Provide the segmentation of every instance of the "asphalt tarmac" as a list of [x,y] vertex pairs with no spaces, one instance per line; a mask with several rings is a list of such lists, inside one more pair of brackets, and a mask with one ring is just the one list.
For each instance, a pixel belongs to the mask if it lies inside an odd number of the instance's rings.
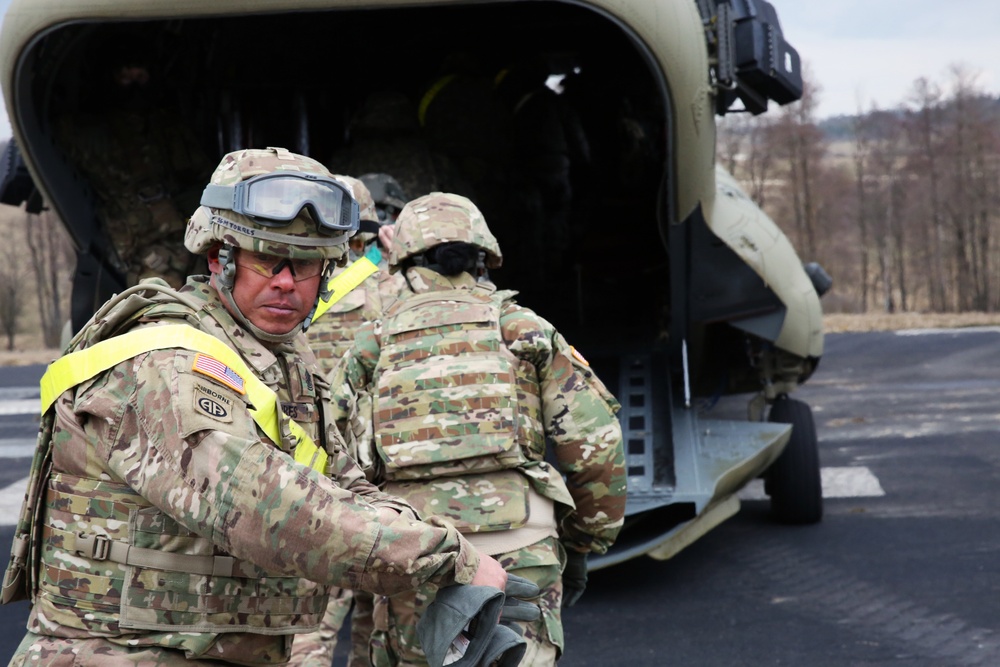
[[[955,331],[828,335],[820,369],[795,396],[812,404],[819,432],[821,463],[824,469],[825,517],[819,525],[801,527],[783,526],[771,520],[768,502],[753,485],[746,491],[740,513],[667,562],[643,558],[593,573],[583,600],[564,614],[567,649],[559,667],[623,665],[868,667],[872,666],[941,667],[1000,664],[1000,483],[1000,328]],[[33,439],[37,422],[29,415],[6,415],[1,406],[13,396],[6,388],[31,385],[43,369],[31,371],[0,369],[0,455],[12,453],[0,468],[0,485],[24,477],[31,459],[22,457],[24,439]],[[24,602],[0,608],[0,664],[8,660],[20,638],[29,607]],[[0,529],[0,543],[6,548],[13,530],[9,525]],[[730,398],[714,410],[742,409]],[[334,665],[344,665],[346,646],[340,646]],[[11,524],[11,510],[3,509],[0,523]]]

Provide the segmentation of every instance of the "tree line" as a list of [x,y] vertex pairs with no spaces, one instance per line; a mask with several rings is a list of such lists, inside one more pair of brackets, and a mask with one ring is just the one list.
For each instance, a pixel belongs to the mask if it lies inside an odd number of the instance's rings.
[[815,111],[822,89],[807,74],[803,99],[778,111],[754,117],[743,115],[720,123],[718,158],[744,185],[748,193],[789,236],[804,261],[819,261],[834,278],[834,288],[824,299],[824,310],[847,312],[927,312],[998,311],[1000,303],[1000,98],[986,93],[969,67],[953,64],[941,83],[918,78],[898,108],[860,110],[856,116],[818,122]]
[[[60,348],[63,328],[68,319],[70,283],[76,261],[75,254],[68,234],[53,211],[46,209],[37,214],[27,212],[22,204],[21,208],[0,204],[0,284],[0,325],[5,347],[8,351],[16,350],[17,334],[37,335],[40,344],[47,348]],[[0,142],[1,153],[6,142]]]

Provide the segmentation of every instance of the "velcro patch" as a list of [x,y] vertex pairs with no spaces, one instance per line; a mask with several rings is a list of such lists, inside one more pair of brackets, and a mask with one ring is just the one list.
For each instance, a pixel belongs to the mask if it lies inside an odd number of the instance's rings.
[[241,394],[245,394],[244,380],[242,376],[234,370],[211,356],[201,353],[197,353],[192,366],[192,370],[213,379],[222,384],[236,391]]
[[199,383],[195,385],[194,400],[194,409],[200,413],[219,421],[228,423],[233,421],[233,403],[232,398],[226,396],[220,392]]
[[589,362],[583,357],[583,355],[578,352],[574,346],[570,346],[571,353],[575,359],[577,359],[581,363],[586,366],[590,366]]
[[283,413],[291,419],[301,424],[306,423],[319,422],[319,413],[314,404],[308,403],[280,402],[280,407]]

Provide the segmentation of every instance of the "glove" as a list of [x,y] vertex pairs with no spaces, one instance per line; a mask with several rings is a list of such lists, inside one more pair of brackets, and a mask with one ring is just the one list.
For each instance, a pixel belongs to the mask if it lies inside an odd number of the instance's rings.
[[527,644],[520,634],[510,627],[502,623],[495,628],[483,653],[481,665],[491,667],[518,667],[526,651]]
[[541,594],[538,586],[532,582],[519,576],[508,574],[505,590],[505,599],[501,614],[500,623],[506,625],[519,634],[523,630],[513,622],[529,622],[537,620],[541,615],[540,609],[537,603],[527,602],[528,598],[536,598]]
[[584,593],[587,582],[587,553],[583,553],[570,549],[566,549],[567,559],[566,566],[562,574],[563,590],[562,608],[570,607],[576,603]]
[[481,664],[482,657],[497,626],[505,596],[499,589],[487,586],[457,585],[441,589],[416,624],[421,646],[431,667],[442,667],[447,664],[453,667],[473,667]]

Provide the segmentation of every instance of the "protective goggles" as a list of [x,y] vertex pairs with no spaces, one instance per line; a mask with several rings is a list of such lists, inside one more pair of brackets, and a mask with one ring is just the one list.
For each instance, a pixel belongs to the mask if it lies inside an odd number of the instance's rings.
[[320,232],[329,235],[357,230],[359,220],[359,206],[345,186],[334,179],[312,174],[297,172],[276,172],[256,176],[232,185],[208,184],[203,193],[200,204],[213,208],[226,209],[253,219],[258,224],[268,227],[284,227],[297,217],[303,208],[308,208],[312,216],[318,223]]

